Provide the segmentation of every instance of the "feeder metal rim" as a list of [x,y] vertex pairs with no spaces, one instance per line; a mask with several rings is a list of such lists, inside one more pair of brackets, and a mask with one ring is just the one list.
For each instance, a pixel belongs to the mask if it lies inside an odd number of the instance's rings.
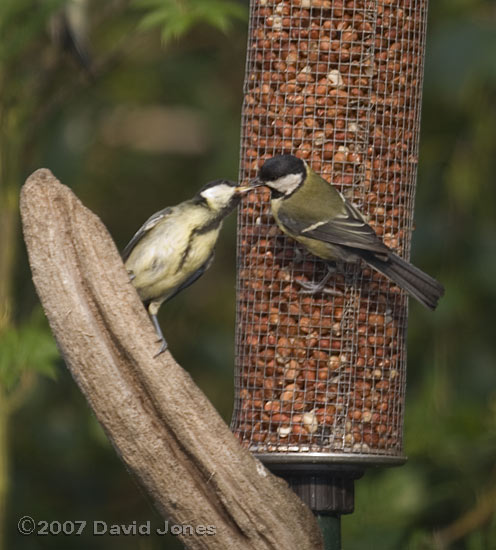
[[253,453],[253,455],[263,463],[268,465],[277,464],[311,464],[328,465],[333,467],[362,466],[372,467],[389,466],[402,466],[407,460],[407,456],[401,456],[374,455],[353,453],[319,453],[315,452],[295,453],[296,452],[280,453],[274,452],[272,453]]

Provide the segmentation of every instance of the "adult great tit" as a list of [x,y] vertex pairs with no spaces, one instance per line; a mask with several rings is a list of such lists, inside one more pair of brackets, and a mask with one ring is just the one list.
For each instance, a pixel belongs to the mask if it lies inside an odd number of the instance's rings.
[[[306,162],[292,155],[280,155],[267,160],[260,169],[257,177],[249,183],[254,187],[262,185],[270,187],[272,213],[281,230],[299,242],[314,255],[328,262],[355,262],[362,260],[406,291],[424,305],[432,310],[436,308],[438,300],[444,293],[444,287],[437,281],[416,267],[401,258],[382,242],[357,208],[336,189],[310,168]],[[329,272],[319,284],[306,286],[312,293],[322,291],[333,270],[328,264]]]
[[166,208],[152,215],[135,234],[122,253],[123,260],[133,283],[151,318],[162,345],[157,356],[168,348],[157,318],[157,314],[161,305],[195,282],[208,268],[213,260],[215,247],[224,218],[237,206],[242,194],[250,189],[249,187],[238,187],[236,183],[226,180],[216,180],[205,185],[194,197],[175,206]]

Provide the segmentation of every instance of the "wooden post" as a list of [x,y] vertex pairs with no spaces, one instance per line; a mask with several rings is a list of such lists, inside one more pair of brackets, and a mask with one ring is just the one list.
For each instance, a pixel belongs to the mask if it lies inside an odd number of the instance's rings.
[[286,483],[269,473],[263,465],[240,446],[212,405],[168,352],[154,358],[157,348],[153,327],[129,279],[118,252],[103,223],[47,170],[38,170],[28,179],[21,192],[21,212],[24,234],[35,286],[64,360],[121,458],[151,496],[160,512],[174,524],[215,526],[215,536],[198,534],[179,537],[189,549],[322,549],[322,537],[312,513],[291,491]]

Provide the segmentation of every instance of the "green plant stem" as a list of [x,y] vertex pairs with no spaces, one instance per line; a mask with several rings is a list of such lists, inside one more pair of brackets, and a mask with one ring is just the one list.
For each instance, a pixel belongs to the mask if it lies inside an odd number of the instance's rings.
[[9,407],[3,389],[0,389],[0,475],[0,550],[5,549],[5,533],[6,517],[7,503],[9,484],[8,472],[9,468],[8,451],[8,431]]
[[496,511],[496,485],[493,485],[480,495],[475,506],[453,522],[453,523],[435,533],[434,538],[436,548],[441,549],[450,548],[453,544],[469,535],[470,533],[475,532],[490,522]]
[[[12,326],[13,298],[13,285],[15,274],[15,261],[19,227],[18,196],[20,177],[20,170],[21,132],[17,122],[17,117],[13,109],[7,115],[7,109],[0,105],[0,278],[0,334]],[[8,395],[4,387],[0,387],[0,550],[6,548],[5,539],[6,514],[9,488],[9,466],[8,429],[9,417],[12,410],[11,398],[17,394],[17,389],[12,395]],[[23,386],[22,379],[19,388]]]
[[18,226],[18,218],[16,194],[12,188],[3,191],[0,195],[0,332],[10,325],[11,320],[12,302],[12,287],[14,275],[15,250],[16,246]]

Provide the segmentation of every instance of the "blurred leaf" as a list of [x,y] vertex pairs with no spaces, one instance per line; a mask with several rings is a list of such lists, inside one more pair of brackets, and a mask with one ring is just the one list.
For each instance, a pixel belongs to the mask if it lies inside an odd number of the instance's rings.
[[147,29],[160,26],[162,39],[165,44],[172,39],[181,37],[196,25],[206,23],[224,32],[228,30],[233,19],[247,20],[247,6],[228,0],[135,0],[133,5],[150,11],[141,19],[140,28]]
[[0,62],[3,63],[13,61],[15,57],[21,54],[27,48],[32,45],[32,41],[42,32],[46,31],[47,24],[49,17],[64,5],[69,0],[44,0],[42,3],[34,0],[2,0],[0,3],[0,36],[2,37],[0,41]]
[[38,308],[27,321],[18,327],[7,327],[0,336],[0,384],[8,391],[12,390],[17,384],[24,371],[31,370],[50,378],[55,378],[55,361],[59,355],[55,342],[48,328],[45,317]]

